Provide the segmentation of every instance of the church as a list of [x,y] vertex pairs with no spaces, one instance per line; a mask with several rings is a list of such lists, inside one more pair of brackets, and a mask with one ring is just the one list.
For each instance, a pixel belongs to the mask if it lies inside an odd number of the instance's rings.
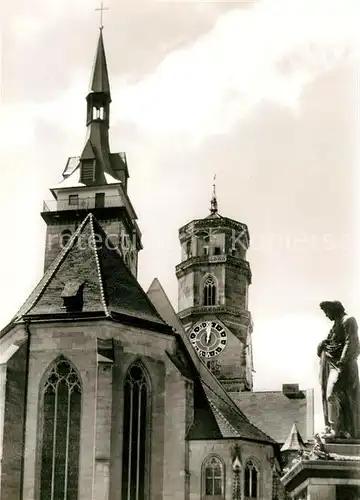
[[60,182],[50,189],[53,201],[44,203],[41,215],[47,228],[43,276],[11,321],[0,333],[0,499],[9,500],[272,500],[283,498],[280,480],[283,465],[282,453],[291,451],[294,443],[305,442],[313,437],[313,390],[301,390],[297,384],[284,384],[281,392],[254,392],[253,385],[252,317],[247,304],[252,275],[247,253],[250,243],[249,231],[245,224],[220,215],[214,190],[209,213],[182,226],[178,232],[182,258],[175,271],[178,282],[178,305],[177,313],[156,277],[146,293],[137,282],[138,254],[142,247],[142,236],[128,191],[129,170],[125,153],[111,153],[109,146],[111,91],[101,28],[86,103],[87,136],[81,155],[68,159]]

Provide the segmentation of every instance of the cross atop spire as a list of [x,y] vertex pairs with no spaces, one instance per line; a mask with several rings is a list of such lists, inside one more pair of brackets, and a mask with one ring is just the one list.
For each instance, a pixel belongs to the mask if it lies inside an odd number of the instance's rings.
[[100,24],[99,28],[101,32],[103,28],[103,11],[107,10],[111,10],[110,9],[103,6],[103,1],[101,1],[101,5],[100,8],[96,8],[95,11],[100,11]]
[[210,211],[211,215],[215,215],[218,211],[218,207],[216,193],[216,186],[215,182],[216,178],[216,174],[214,174],[213,181],[213,191],[211,200],[211,204]]

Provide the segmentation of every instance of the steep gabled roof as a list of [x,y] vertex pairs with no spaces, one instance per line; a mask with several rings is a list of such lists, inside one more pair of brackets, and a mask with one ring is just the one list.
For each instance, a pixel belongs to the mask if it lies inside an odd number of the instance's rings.
[[[236,438],[275,444],[274,440],[251,423],[235,403],[203,362],[198,357],[190,343],[182,325],[177,316],[167,296],[158,279],[154,279],[147,293],[162,318],[177,331],[195,372],[195,395],[194,422],[188,433],[188,439],[205,439]],[[204,424],[205,420],[208,424]]]
[[18,321],[25,316],[34,315],[65,314],[63,299],[65,289],[75,289],[75,280],[78,285],[83,284],[83,305],[81,313],[101,313],[107,316],[119,315],[130,318],[135,318],[164,326],[164,322],[143,290],[124,262],[120,253],[113,245],[91,212],[84,220],[66,246],[52,263],[38,284],[15,316],[13,321]]

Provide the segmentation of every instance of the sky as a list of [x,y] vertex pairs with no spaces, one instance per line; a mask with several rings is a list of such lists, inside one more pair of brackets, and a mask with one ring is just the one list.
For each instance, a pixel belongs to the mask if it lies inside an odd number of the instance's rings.
[[[253,316],[254,381],[256,390],[280,390],[283,383],[299,383],[302,388],[316,388],[316,426],[321,425],[316,344],[326,336],[329,324],[317,305],[323,300],[341,299],[349,313],[360,318],[359,293],[358,116],[358,88],[360,3],[356,0],[261,0],[256,1],[107,0],[104,15],[104,38],[113,100],[111,112],[111,151],[126,151],[130,173],[129,195],[137,212],[145,249],[140,254],[139,281],[146,290],[155,276],[159,278],[175,307],[177,303],[177,284],[173,267],[181,260],[177,229],[190,220],[208,215],[213,177],[215,173],[220,214],[248,224],[252,244],[247,255],[253,272],[249,307]],[[51,199],[48,188],[59,181],[68,156],[80,155],[85,139],[85,101],[98,34],[99,17],[97,0],[19,0],[2,4],[1,55],[0,147],[1,179],[0,216],[2,232],[0,254],[0,322],[5,325],[41,277],[44,256],[45,224],[40,216],[43,200]]]

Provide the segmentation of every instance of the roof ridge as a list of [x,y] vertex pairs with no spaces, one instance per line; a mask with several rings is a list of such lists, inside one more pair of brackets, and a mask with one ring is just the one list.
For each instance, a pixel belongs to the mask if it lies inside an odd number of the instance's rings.
[[[232,425],[228,420],[223,414],[217,406],[210,400],[212,399],[208,399],[210,406],[213,409],[214,413],[217,413],[219,418],[221,418],[226,424],[236,435],[236,436],[240,438],[241,437],[239,433]],[[221,433],[221,429],[219,425],[219,429]],[[217,420],[216,416],[214,415],[216,420]]]
[[[219,398],[223,402],[224,402],[233,413],[239,413],[246,420],[251,423],[244,413],[241,410],[236,404],[233,400],[233,405],[230,405],[228,401],[214,391],[208,384],[208,383],[204,381],[202,377],[201,376],[201,381],[206,385],[209,390]],[[219,383],[219,385],[224,392],[225,390]]]
[[106,316],[110,316],[110,313],[107,306],[105,296],[105,290],[103,280],[98,252],[98,250],[96,246],[95,236],[94,221],[94,217],[92,213],[89,214],[92,240],[93,248],[94,252],[97,271],[100,287],[101,299],[104,309]]
[[[72,236],[67,244],[59,253],[52,262],[38,283],[13,318],[13,320],[17,321],[29,311],[35,303],[41,296],[45,290],[50,281],[59,268],[75,242],[79,235],[82,231],[86,224],[88,219],[91,214],[88,214]],[[43,285],[31,299],[33,294],[42,281],[44,281]]]

